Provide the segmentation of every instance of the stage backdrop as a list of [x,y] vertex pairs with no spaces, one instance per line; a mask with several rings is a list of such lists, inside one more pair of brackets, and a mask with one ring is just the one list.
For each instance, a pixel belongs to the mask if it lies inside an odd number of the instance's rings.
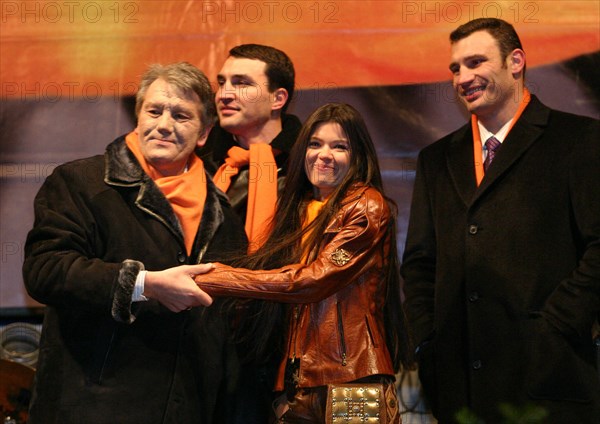
[[316,107],[331,100],[351,103],[364,114],[377,146],[387,188],[399,207],[399,247],[402,252],[416,156],[421,148],[464,123],[467,118],[454,97],[450,84],[448,33],[460,24],[477,17],[500,17],[516,25],[527,54],[529,88],[551,107],[598,117],[600,91],[600,2],[596,0],[568,1],[97,1],[0,1],[0,6],[0,93],[2,100],[0,115],[0,311],[38,306],[25,294],[21,274],[25,236],[33,221],[32,200],[46,176],[60,163],[103,152],[109,141],[135,127],[131,97],[135,92],[139,76],[149,64],[186,60],[197,65],[213,80],[230,48],[241,43],[265,43],[285,50],[296,64],[298,92],[290,111],[303,119]]

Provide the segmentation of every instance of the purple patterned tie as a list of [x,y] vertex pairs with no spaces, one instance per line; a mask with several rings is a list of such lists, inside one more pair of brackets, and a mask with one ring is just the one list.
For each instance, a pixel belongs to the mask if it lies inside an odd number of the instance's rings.
[[501,145],[501,143],[493,136],[491,136],[485,143],[488,152],[483,165],[485,173],[487,170],[492,161],[493,160],[497,150]]

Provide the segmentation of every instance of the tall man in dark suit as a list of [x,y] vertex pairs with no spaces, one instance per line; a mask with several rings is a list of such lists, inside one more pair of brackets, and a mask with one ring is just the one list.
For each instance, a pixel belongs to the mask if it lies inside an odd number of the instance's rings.
[[500,422],[499,404],[506,403],[519,407],[532,403],[546,409],[550,423],[600,423],[600,383],[595,367],[592,329],[600,310],[600,126],[597,120],[550,110],[526,90],[524,83],[526,57],[514,28],[502,20],[485,18],[468,22],[451,33],[451,70],[456,93],[472,115],[471,122],[425,149],[419,155],[403,268],[407,310],[417,348],[422,383],[435,415],[443,423],[454,422],[456,411],[467,406],[488,424]]

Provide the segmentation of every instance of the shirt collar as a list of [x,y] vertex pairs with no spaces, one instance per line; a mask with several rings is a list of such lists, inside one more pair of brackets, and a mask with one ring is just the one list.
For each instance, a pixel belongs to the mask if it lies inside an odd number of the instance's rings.
[[495,134],[492,133],[485,128],[482,123],[478,120],[477,124],[479,129],[481,142],[483,147],[485,148],[485,143],[492,135],[501,143],[503,142],[507,135],[512,123],[513,119],[511,119],[503,125],[501,129]]

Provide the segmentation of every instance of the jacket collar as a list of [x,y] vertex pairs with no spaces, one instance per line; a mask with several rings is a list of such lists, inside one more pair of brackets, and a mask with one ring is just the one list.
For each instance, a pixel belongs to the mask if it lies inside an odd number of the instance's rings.
[[183,239],[183,233],[180,224],[167,199],[149,176],[144,172],[139,163],[133,154],[127,147],[125,141],[125,136],[121,136],[113,142],[107,146],[105,157],[105,180],[106,184],[117,187],[139,187],[139,189],[135,204],[139,209],[161,221],[177,237]]
[[[218,164],[222,163],[226,156],[229,149],[237,144],[232,135],[216,124],[211,131],[207,140],[206,146],[202,148],[202,152],[208,150],[212,150],[212,159]],[[270,144],[273,148],[287,154],[289,153],[297,137],[301,127],[301,121],[294,115],[283,114],[282,117],[282,130]]]
[[[135,203],[136,207],[160,221],[179,239],[184,252],[183,233],[179,222],[169,202],[151,178],[144,172],[134,155],[127,147],[125,141],[125,136],[121,136],[108,145],[105,154],[105,183],[113,187],[130,188],[140,187]],[[217,189],[209,175],[206,173],[207,189],[207,196],[200,225],[196,237],[192,251],[192,256],[197,264],[201,261],[207,249],[217,230],[224,220],[223,208],[228,202],[224,194]]]
[[449,151],[447,157],[447,163],[451,177],[464,203],[468,206],[472,205],[488,190],[493,187],[495,182],[512,167],[515,162],[539,139],[548,123],[550,109],[543,105],[533,94],[530,102],[519,119],[510,131],[501,148],[496,155],[492,164],[478,188],[475,183],[475,173],[473,161],[473,135],[469,124],[458,130],[451,138]]
[[475,169],[473,161],[473,135],[471,125],[467,124],[452,135],[446,157],[447,164],[450,176],[461,198],[465,204],[469,204],[477,188],[475,177]]
[[358,182],[350,186],[344,197],[340,203],[340,206],[343,206],[354,201],[364,194],[365,191],[369,189],[369,186],[362,182]]
[[127,147],[125,141],[125,135],[118,138],[108,145],[105,154],[105,182],[110,185],[117,186],[135,186],[142,185],[145,179],[149,179],[139,164],[133,153]]

